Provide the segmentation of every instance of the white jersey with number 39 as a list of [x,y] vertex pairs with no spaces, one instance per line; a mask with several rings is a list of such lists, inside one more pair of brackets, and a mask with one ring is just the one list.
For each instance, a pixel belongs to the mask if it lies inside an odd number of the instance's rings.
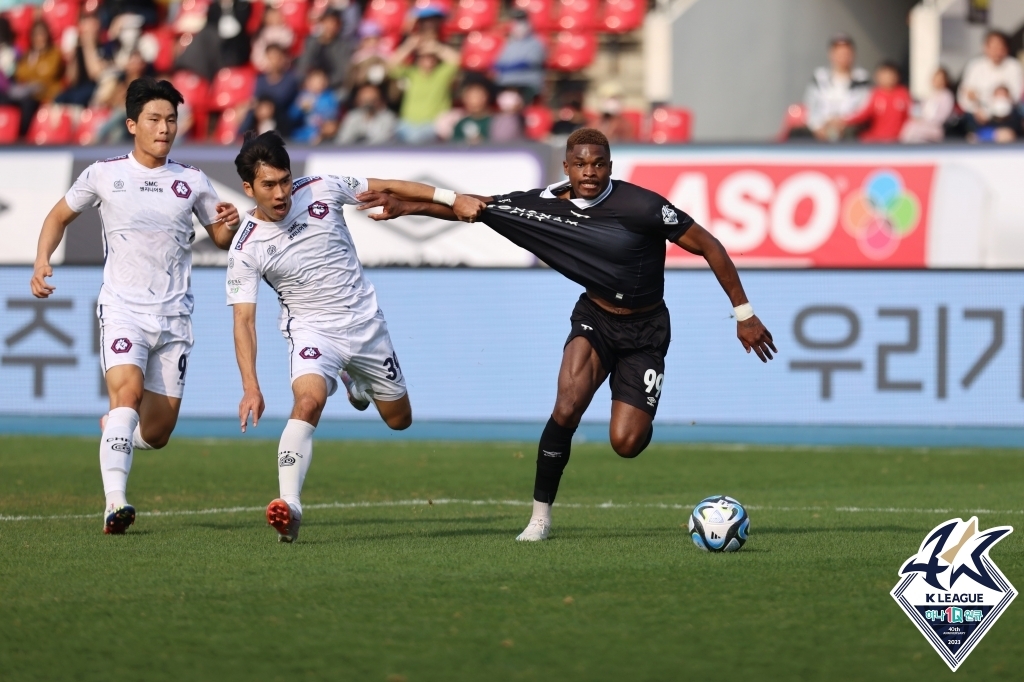
[[293,183],[292,207],[286,218],[279,222],[262,221],[245,214],[229,251],[227,278],[227,304],[256,303],[260,278],[264,279],[277,293],[281,306],[281,331],[286,332],[299,328],[344,328],[373,317],[379,309],[374,288],[364,275],[342,211],[344,205],[357,204],[356,195],[368,189],[365,178],[327,175],[300,178]]

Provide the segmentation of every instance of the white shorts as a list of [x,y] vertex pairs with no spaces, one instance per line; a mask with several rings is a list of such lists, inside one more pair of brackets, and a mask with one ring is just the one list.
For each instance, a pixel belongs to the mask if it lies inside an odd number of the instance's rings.
[[108,305],[99,305],[97,310],[100,326],[101,365],[104,375],[111,367],[129,364],[137,366],[142,370],[144,377],[144,389],[162,395],[178,398],[183,396],[189,356],[193,343],[191,316],[164,316],[133,312]]
[[305,374],[319,374],[326,379],[329,397],[337,391],[341,371],[346,371],[362,391],[372,398],[384,401],[396,401],[407,394],[406,384],[382,314],[379,310],[375,316],[363,322],[340,329],[317,329],[299,326],[286,332],[290,347],[290,374],[292,382]]

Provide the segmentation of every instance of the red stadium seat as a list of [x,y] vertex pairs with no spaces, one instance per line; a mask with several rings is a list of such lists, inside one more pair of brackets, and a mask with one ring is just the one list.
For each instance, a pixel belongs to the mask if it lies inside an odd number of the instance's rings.
[[182,0],[179,12],[174,22],[173,27],[174,32],[179,34],[184,33],[196,33],[205,25],[209,4],[209,0]]
[[26,4],[9,11],[6,16],[15,35],[15,45],[21,54],[28,51],[30,34],[31,27],[35,20],[35,12],[36,8],[32,5]]
[[597,0],[558,0],[558,11],[557,26],[559,30],[582,32],[592,30],[597,24],[598,16]]
[[44,105],[39,108],[29,128],[27,139],[30,143],[38,145],[59,145],[70,144],[73,140],[73,124],[70,111],[64,105]]
[[55,42],[59,44],[65,30],[77,24],[79,12],[79,3],[75,0],[46,0],[42,6],[42,18],[48,26]]
[[462,48],[462,67],[467,70],[481,72],[491,70],[503,46],[504,36],[499,33],[474,31],[468,34]]
[[528,138],[532,140],[543,140],[548,136],[552,128],[554,121],[554,116],[551,110],[545,106],[537,104],[529,106],[524,110],[525,129],[525,133]]
[[201,77],[193,73],[185,71],[179,71],[172,76],[171,80],[176,89],[181,93],[186,103],[191,109],[194,122],[192,130],[192,137],[200,140],[205,139],[208,127],[209,97],[210,88],[208,83]]
[[633,129],[634,135],[633,141],[644,139],[644,132],[645,114],[643,111],[634,109],[624,109],[621,114],[623,118],[627,119],[631,124]]
[[643,24],[646,11],[646,2],[642,0],[605,0],[604,11],[600,25],[601,30],[610,33],[624,33],[633,31],[640,28]]
[[156,73],[168,73],[172,71],[178,40],[174,33],[173,29],[167,25],[162,25],[154,31],[147,32],[155,39],[158,49],[156,58],[153,62],[153,68]]
[[527,13],[531,25],[534,30],[539,33],[546,33],[556,29],[553,10],[553,0],[515,0],[514,7]]
[[101,128],[110,118],[111,114],[110,110],[106,109],[98,109],[87,108],[82,113],[79,119],[78,125],[74,134],[74,140],[76,144],[85,146],[98,143],[98,135]]
[[791,104],[787,109],[783,119],[782,126],[777,138],[780,142],[787,140],[792,130],[806,126],[806,107],[801,104]]
[[0,106],[0,144],[13,144],[18,140],[21,115],[18,106]]
[[452,33],[466,33],[485,30],[491,28],[497,23],[500,8],[499,0],[459,0],[445,27]]
[[692,114],[688,109],[677,107],[658,107],[652,113],[651,118],[650,141],[658,144],[690,142],[691,137]]
[[309,20],[308,16],[309,12],[309,5],[306,0],[283,0],[280,5],[280,9],[284,18],[285,22],[293,31],[295,35],[295,39],[293,43],[293,51],[295,55],[300,54],[306,37],[310,31]]
[[597,36],[593,32],[579,33],[564,31],[557,34],[549,52],[547,63],[548,67],[555,70],[567,72],[578,71],[590,65],[596,56],[597,52]]
[[212,136],[212,141],[217,144],[225,145],[229,145],[235,142],[239,134],[239,128],[242,122],[243,117],[237,108],[229,108],[223,112],[218,121]]
[[232,67],[221,69],[213,81],[208,101],[212,111],[220,111],[237,106],[251,99],[255,91],[256,73],[249,67]]
[[364,19],[372,20],[378,24],[384,34],[393,35],[400,34],[408,7],[406,0],[371,0],[367,6]]

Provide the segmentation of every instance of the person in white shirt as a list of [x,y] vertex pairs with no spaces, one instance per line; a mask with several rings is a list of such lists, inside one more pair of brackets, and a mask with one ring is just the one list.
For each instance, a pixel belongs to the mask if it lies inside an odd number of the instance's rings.
[[254,199],[256,206],[245,214],[230,248],[226,284],[228,305],[233,307],[235,349],[244,391],[238,410],[243,433],[251,416],[255,427],[265,407],[256,372],[257,345],[255,319],[259,282],[264,279],[276,292],[281,306],[280,328],[289,344],[289,367],[294,401],[291,415],[282,434],[277,455],[280,496],[267,507],[267,519],[283,543],[297,539],[302,517],[300,493],[312,459],[314,432],[328,398],[336,392],[340,378],[354,407],[362,412],[373,402],[385,423],[396,431],[410,427],[413,418],[404,377],[373,287],[364,274],[343,214],[343,207],[360,203],[355,196],[369,190],[387,192],[416,201],[433,201],[435,188],[417,183],[330,175],[306,177],[293,180],[283,138],[274,131],[246,139],[235,161],[245,194]]
[[[845,34],[838,34],[830,40],[829,55],[830,67],[817,67],[805,93],[806,121],[807,130],[803,131],[805,136],[808,132],[816,139],[826,141],[837,140],[844,130],[842,121],[860,111],[866,103],[871,94],[871,82],[869,73],[863,68],[855,66],[855,48],[852,38]],[[852,136],[856,131],[851,129],[848,133]],[[795,130],[793,136],[800,136]]]
[[920,106],[913,117],[905,122],[900,134],[900,141],[906,143],[941,142],[944,138],[944,124],[953,112],[955,102],[950,86],[949,73],[943,68],[939,68],[933,76],[932,85],[932,92],[921,102]]
[[57,289],[45,280],[54,274],[49,260],[69,225],[84,209],[98,205],[103,229],[105,264],[97,311],[100,323],[101,364],[110,398],[110,411],[101,421],[100,463],[106,501],[103,530],[108,534],[122,534],[135,520],[135,509],[126,501],[126,488],[134,450],[162,448],[176,426],[192,343],[191,246],[195,236],[192,218],[194,214],[220,248],[227,248],[238,223],[238,212],[230,203],[222,203],[202,170],[167,159],[177,131],[177,108],[184,100],[169,82],[141,77],[130,84],[126,95],[127,129],[135,138],[132,153],[95,163],[87,168],[45,218],[39,239],[31,289],[36,298],[47,298]]
[[1009,56],[1009,41],[1006,35],[998,31],[989,31],[986,36],[984,47],[984,54],[974,58],[967,64],[958,90],[957,101],[967,116],[969,129],[985,125],[991,116],[992,101],[996,90],[1001,86],[1006,87],[1014,104],[1020,102],[1024,89],[1024,70],[1017,59]]

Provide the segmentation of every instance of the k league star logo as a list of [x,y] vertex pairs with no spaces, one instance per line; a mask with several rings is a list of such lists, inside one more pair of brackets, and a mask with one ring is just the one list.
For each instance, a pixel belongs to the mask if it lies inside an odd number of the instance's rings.
[[979,533],[977,516],[965,521],[958,518],[944,522],[930,532],[920,546],[918,553],[906,561],[900,571],[902,578],[892,591],[891,595],[948,666],[955,672],[1017,595],[1016,591],[989,556],[989,549],[1014,530],[1009,526],[994,527]]
[[321,353],[318,348],[314,347],[305,347],[299,352],[299,356],[304,359],[310,359],[314,360],[321,357]]
[[184,180],[178,180],[172,183],[171,189],[179,198],[188,198],[191,194],[190,186]]
[[329,207],[324,203],[320,201],[317,201],[309,205],[308,209],[308,213],[312,218],[322,219],[328,215],[329,211]]

